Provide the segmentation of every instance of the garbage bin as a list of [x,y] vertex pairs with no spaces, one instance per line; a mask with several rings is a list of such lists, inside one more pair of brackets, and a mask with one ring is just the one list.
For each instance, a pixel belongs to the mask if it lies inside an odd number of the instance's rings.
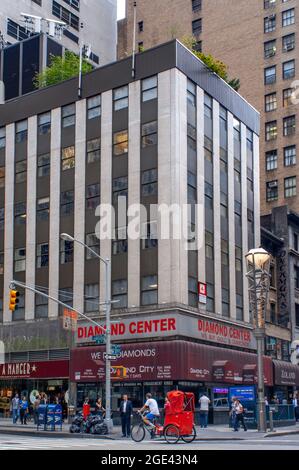
[[56,429],[56,427],[60,427],[60,430],[62,430],[62,421],[63,423],[62,414],[62,407],[60,404],[56,404],[58,405],[55,405],[54,416],[54,429]]
[[37,423],[37,430],[39,430],[39,427],[42,426],[44,427],[44,430],[46,430],[47,422],[47,405],[39,405],[37,412],[38,412]]
[[53,404],[50,404],[49,406],[48,404],[46,424],[47,429],[49,427],[51,431],[54,431],[55,429],[55,410],[57,405]]

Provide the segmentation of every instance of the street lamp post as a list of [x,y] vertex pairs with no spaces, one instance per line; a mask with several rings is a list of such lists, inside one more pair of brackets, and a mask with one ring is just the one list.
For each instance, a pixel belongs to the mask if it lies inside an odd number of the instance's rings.
[[105,302],[106,324],[105,328],[106,344],[106,388],[105,419],[109,432],[113,429],[113,423],[111,417],[111,358],[110,360],[111,352],[111,317],[110,319],[111,311],[111,260],[107,258],[105,259],[102,257],[95,251],[83,242],[74,238],[68,234],[64,233],[60,235],[63,240],[75,242],[81,245],[89,251],[105,265]]
[[258,430],[261,432],[266,432],[267,430],[264,382],[264,365],[263,358],[264,354],[265,328],[265,315],[267,306],[270,274],[270,255],[264,249],[260,248],[261,249],[252,249],[246,256],[248,271],[246,275],[248,279],[249,289],[249,298],[251,309],[253,313],[253,320],[254,332],[257,343],[257,358],[258,380]]

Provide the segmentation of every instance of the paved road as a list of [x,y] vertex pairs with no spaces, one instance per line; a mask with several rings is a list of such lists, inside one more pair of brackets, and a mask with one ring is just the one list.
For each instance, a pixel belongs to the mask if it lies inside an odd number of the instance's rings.
[[276,449],[283,450],[299,450],[299,435],[293,435],[281,437],[253,439],[244,441],[221,442],[217,441],[203,441],[190,444],[179,444],[175,446],[168,445],[157,441],[146,441],[141,444],[137,444],[128,439],[117,440],[117,441],[85,439],[74,439],[29,437],[5,435],[0,435],[0,450],[86,450],[94,451],[115,450],[158,450],[195,450],[230,450],[234,449],[241,450],[272,450]]

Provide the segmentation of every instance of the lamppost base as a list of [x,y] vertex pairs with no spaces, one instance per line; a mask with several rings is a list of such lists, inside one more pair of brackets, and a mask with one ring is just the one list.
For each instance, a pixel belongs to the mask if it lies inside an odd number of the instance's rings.
[[109,435],[111,432],[112,434],[113,428],[113,420],[111,419],[106,419],[105,417],[104,421],[107,427]]

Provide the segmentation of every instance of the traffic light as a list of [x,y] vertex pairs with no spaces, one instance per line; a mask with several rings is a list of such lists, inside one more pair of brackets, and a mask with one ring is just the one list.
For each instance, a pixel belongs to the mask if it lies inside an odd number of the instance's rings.
[[19,298],[20,294],[17,290],[11,289],[10,291],[10,295],[9,310],[13,312],[18,309]]
[[118,379],[125,378],[127,375],[127,371],[125,367],[123,366],[113,366],[112,369],[112,378]]

